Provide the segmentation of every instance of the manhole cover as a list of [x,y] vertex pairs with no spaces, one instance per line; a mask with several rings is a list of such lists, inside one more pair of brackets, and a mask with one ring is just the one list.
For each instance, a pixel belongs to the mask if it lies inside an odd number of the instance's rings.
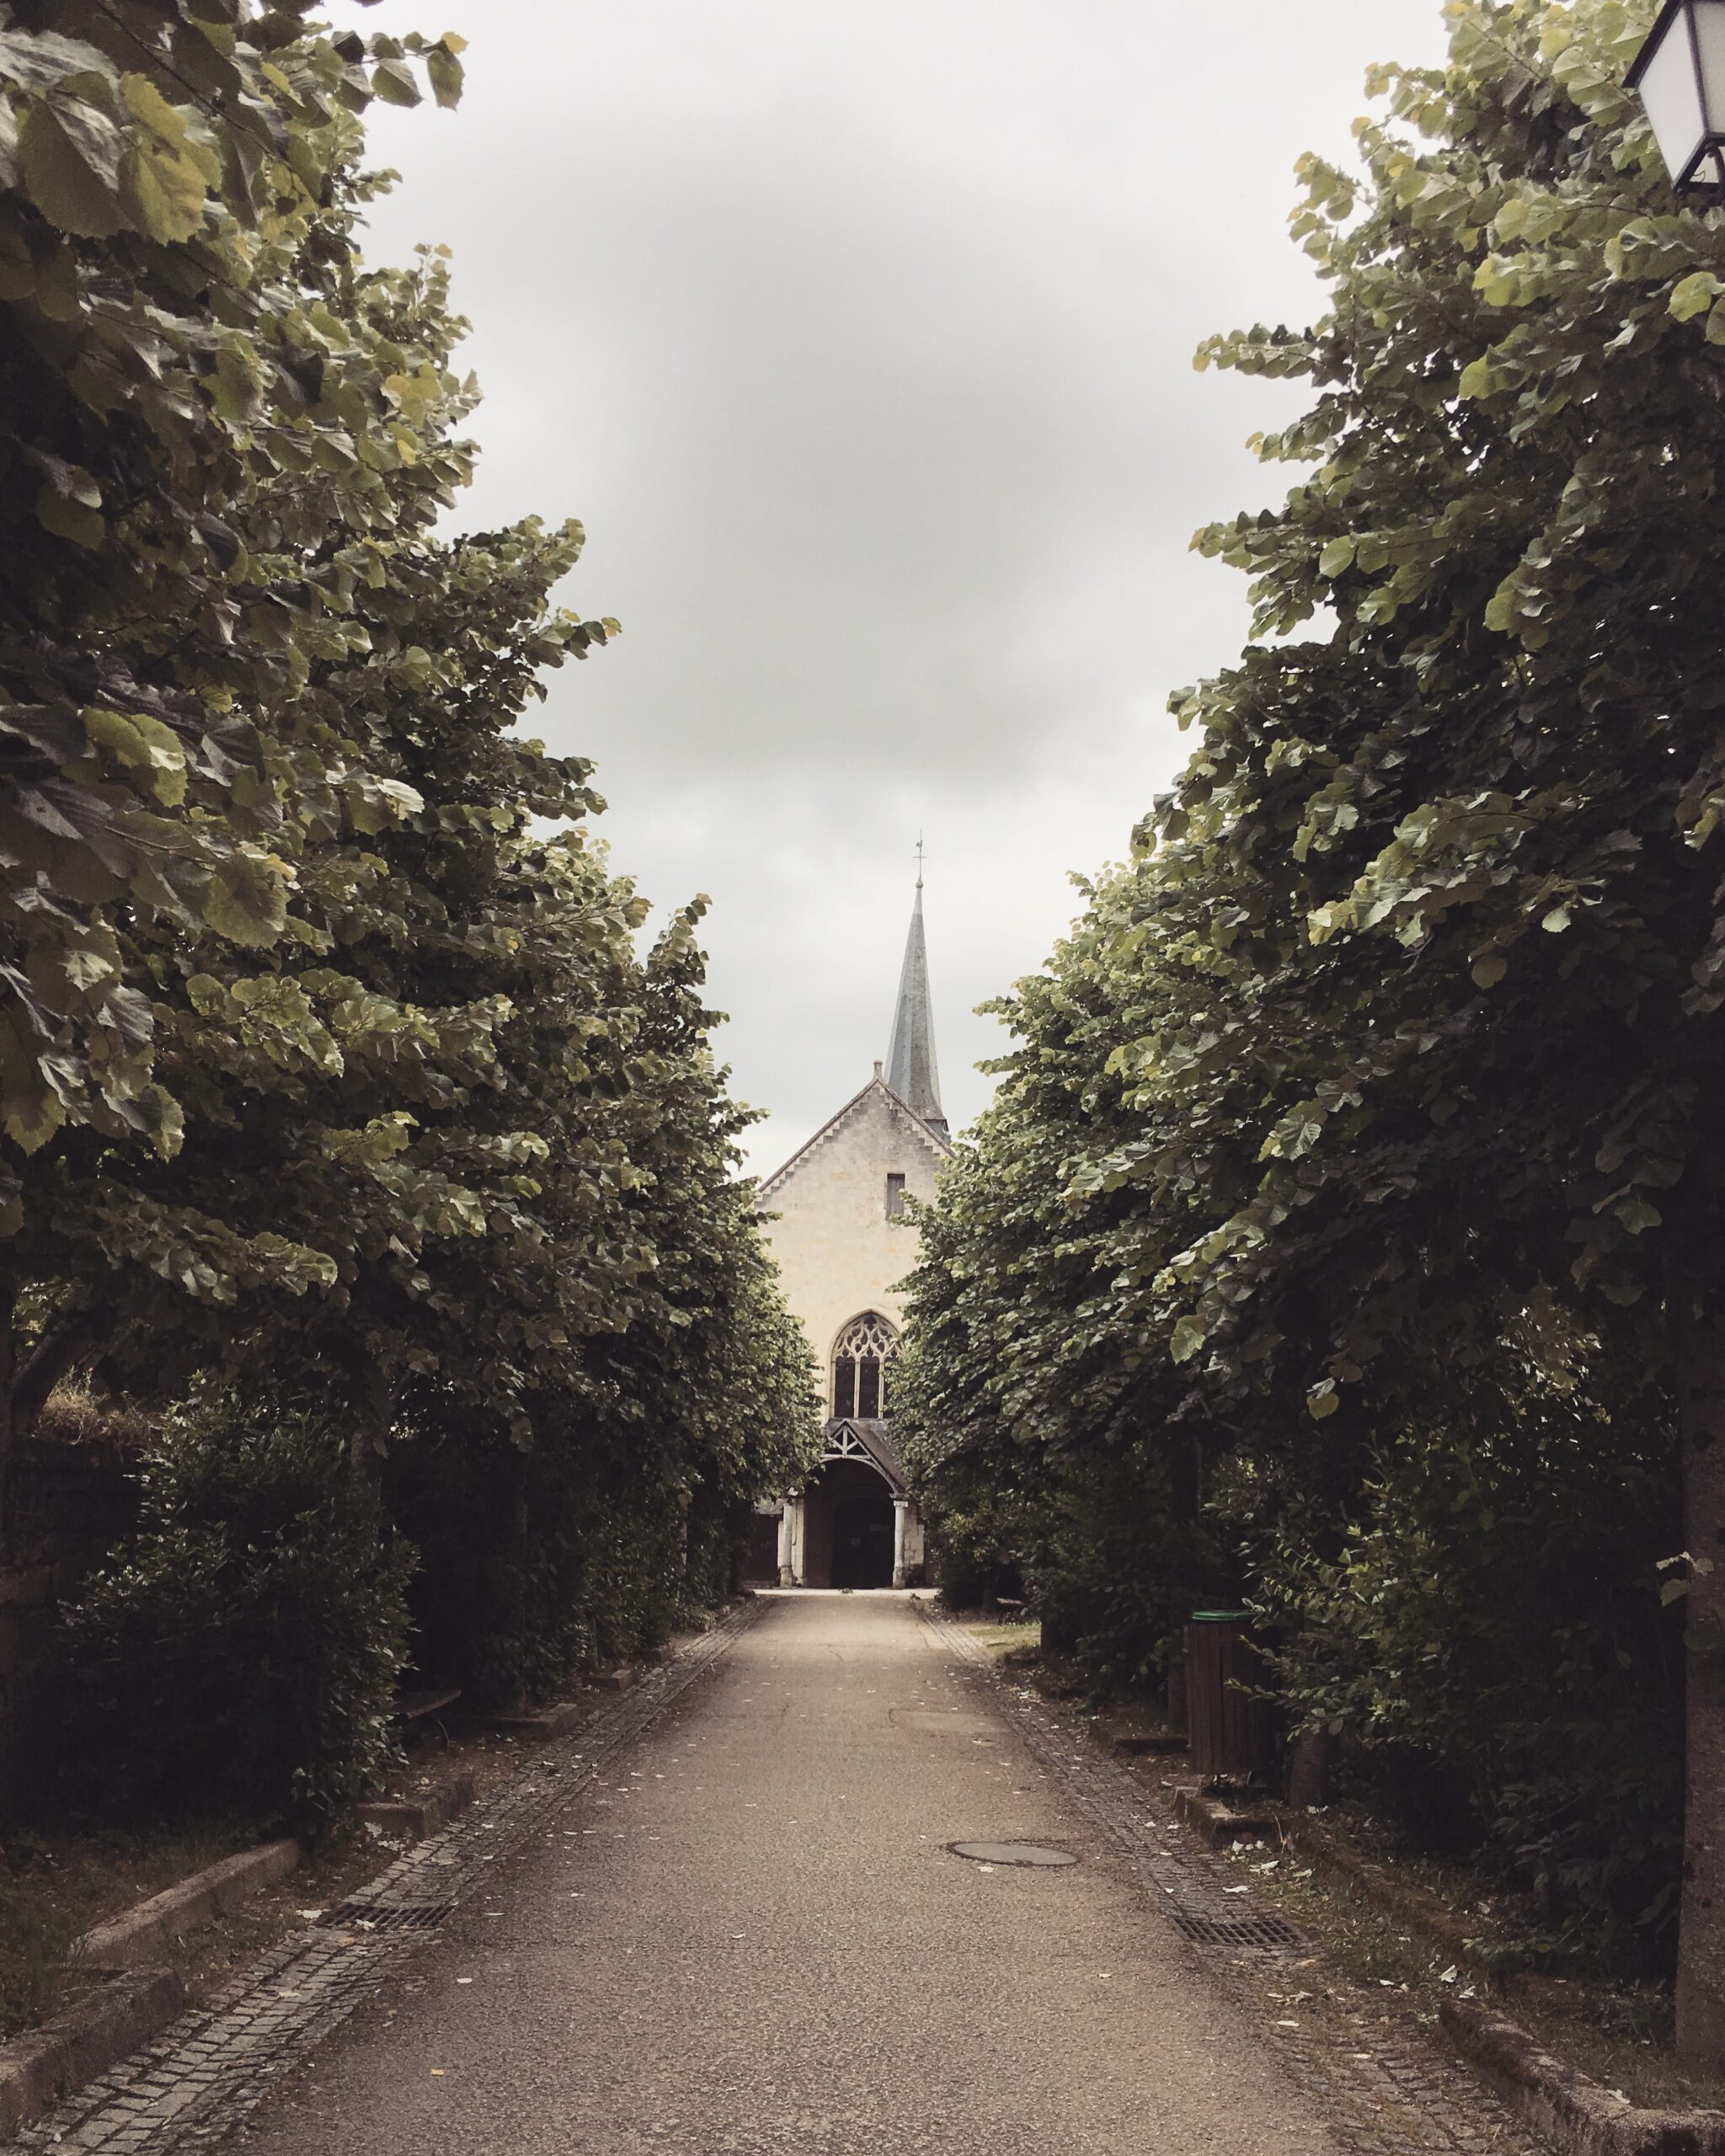
[[1062,1867],[1075,1865],[1079,1860],[1072,1853],[1055,1847],[1025,1842],[956,1842],[947,1845],[952,1854],[983,1864],[1028,1867]]
[[1273,1916],[1235,1920],[1215,1919],[1172,1910],[1170,1916],[1177,1929],[1189,1940],[1202,1945],[1283,1949],[1298,1948],[1306,1944],[1300,1933],[1284,1920]]

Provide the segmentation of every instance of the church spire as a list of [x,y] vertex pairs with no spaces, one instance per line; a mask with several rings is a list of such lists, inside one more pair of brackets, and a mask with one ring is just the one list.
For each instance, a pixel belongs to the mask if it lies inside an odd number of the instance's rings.
[[922,908],[922,843],[919,837],[916,896],[902,969],[887,1061],[886,1082],[892,1091],[940,1136],[948,1136],[948,1125],[941,1106]]

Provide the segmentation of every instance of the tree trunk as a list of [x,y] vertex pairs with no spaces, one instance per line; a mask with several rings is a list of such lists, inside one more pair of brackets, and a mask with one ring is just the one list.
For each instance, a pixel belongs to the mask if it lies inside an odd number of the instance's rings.
[[8,1517],[8,1481],[16,1439],[30,1434],[53,1389],[77,1364],[102,1346],[109,1336],[113,1321],[89,1308],[74,1309],[50,1321],[27,1354],[19,1358],[17,1339],[17,1287],[8,1283],[0,1290],[0,1530]]
[[382,1508],[383,1464],[387,1450],[387,1437],[393,1422],[390,1386],[380,1359],[374,1359],[361,1373],[360,1389],[364,1407],[355,1417],[349,1441],[348,1459],[352,1499],[360,1511],[380,1524]]
[[1681,1309],[1678,1326],[1679,1422],[1685,1547],[1690,1559],[1685,1633],[1685,1821],[1676,1995],[1676,2035],[1680,2058],[1691,2068],[1717,2072],[1725,2066],[1725,1319],[1709,1298],[1705,1305]]
[[1287,1801],[1294,1809],[1322,1808],[1331,1803],[1334,1741],[1327,1729],[1308,1728],[1299,1732],[1292,1740],[1289,1753]]

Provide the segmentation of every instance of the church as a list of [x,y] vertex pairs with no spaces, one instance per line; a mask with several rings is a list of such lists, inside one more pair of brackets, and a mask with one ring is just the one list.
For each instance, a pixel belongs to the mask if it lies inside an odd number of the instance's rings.
[[788,1305],[805,1329],[820,1369],[825,1413],[824,1458],[804,1488],[761,1508],[747,1572],[783,1586],[862,1588],[921,1585],[927,1576],[923,1527],[891,1436],[892,1373],[904,1320],[899,1285],[916,1264],[920,1235],[903,1210],[906,1198],[931,1201],[952,1148],[940,1101],[920,870],[886,1061],[875,1063],[871,1080],[761,1187],[766,1235]]

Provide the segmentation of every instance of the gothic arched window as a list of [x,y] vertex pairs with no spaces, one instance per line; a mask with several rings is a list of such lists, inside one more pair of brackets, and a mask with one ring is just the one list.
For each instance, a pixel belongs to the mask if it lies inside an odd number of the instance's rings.
[[863,1314],[847,1325],[835,1346],[832,1364],[832,1414],[835,1419],[876,1419],[886,1412],[885,1365],[899,1355],[899,1335],[885,1318],[873,1311]]

